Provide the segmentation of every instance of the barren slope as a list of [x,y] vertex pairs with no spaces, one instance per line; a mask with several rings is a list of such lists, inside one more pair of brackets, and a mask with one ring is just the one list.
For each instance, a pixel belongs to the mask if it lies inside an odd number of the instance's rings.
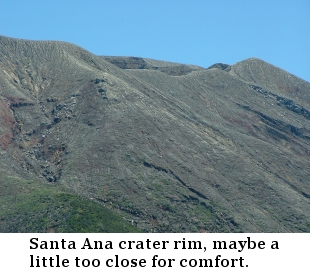
[[[310,141],[310,84],[258,59],[248,59],[232,66],[217,64],[209,69],[141,58],[123,57],[99,57],[71,44],[59,42],[37,42],[0,37],[0,128],[1,156],[0,171],[4,176],[37,181],[36,188],[58,188],[69,194],[81,196],[105,209],[109,208],[122,217],[146,232],[194,232],[199,231],[222,232],[291,232],[310,231],[310,167],[309,163]],[[11,231],[4,213],[5,226],[2,230]],[[0,188],[7,190],[9,183],[3,180]]]

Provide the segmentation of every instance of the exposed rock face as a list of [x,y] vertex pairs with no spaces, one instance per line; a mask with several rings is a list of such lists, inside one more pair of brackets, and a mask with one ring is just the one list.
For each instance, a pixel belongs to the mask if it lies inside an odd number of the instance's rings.
[[[0,173],[21,178],[37,180],[43,185],[52,184],[66,188],[67,192],[80,195],[114,210],[143,231],[152,232],[310,232],[310,84],[259,59],[249,59],[231,66],[218,63],[206,69],[198,67],[133,57],[98,57],[74,45],[60,42],[37,42],[0,37]],[[6,183],[0,182],[3,190]]]
[[139,69],[158,70],[168,75],[179,76],[185,75],[190,73],[190,72],[199,70],[203,70],[203,68],[197,66],[193,66],[173,63],[169,62],[163,62],[149,59],[145,59],[136,57],[102,57],[107,61],[113,64],[122,69]]
[[230,71],[231,70],[231,66],[230,66],[226,64],[221,63],[217,63],[207,68],[208,69],[221,69],[226,71]]

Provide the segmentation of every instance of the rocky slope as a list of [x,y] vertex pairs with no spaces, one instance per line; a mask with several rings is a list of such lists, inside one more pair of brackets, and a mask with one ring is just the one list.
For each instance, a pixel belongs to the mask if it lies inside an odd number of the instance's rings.
[[[0,231],[72,231],[60,209],[70,209],[70,217],[88,217],[87,207],[97,207],[121,218],[121,227],[128,222],[144,232],[310,232],[310,83],[296,77],[259,59],[247,59],[234,65],[216,64],[206,69],[200,67],[133,57],[106,57],[96,56],[75,45],[63,42],[18,40],[0,36],[0,201],[2,208],[0,215]],[[26,192],[32,204],[40,203],[40,207],[21,215]],[[32,217],[50,218],[39,227],[21,226]],[[91,205],[79,210],[80,200]],[[77,203],[71,203],[66,196],[75,196]],[[111,222],[100,215],[99,221],[106,224]],[[32,195],[39,190],[47,190],[38,196]],[[84,230],[95,231],[92,227]],[[55,197],[58,192],[64,195]]]

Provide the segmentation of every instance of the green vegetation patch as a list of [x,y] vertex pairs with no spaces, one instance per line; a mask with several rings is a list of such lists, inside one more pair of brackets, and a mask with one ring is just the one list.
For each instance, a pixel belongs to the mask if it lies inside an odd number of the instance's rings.
[[82,232],[139,232],[139,230],[113,211],[101,205],[96,202],[82,197],[78,195],[66,192],[62,187],[54,185],[48,185],[15,177],[0,177],[0,188],[2,192],[0,194],[0,232],[73,232],[77,233]]

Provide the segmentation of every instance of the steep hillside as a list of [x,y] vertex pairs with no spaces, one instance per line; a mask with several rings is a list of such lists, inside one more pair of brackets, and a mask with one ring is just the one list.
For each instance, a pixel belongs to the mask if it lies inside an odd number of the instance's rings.
[[[233,65],[216,64],[206,69],[200,67],[133,57],[104,57],[96,56],[72,44],[52,41],[40,42],[0,37],[0,172],[2,177],[0,181],[2,210],[0,218],[0,231],[60,231],[100,231],[101,226],[81,229],[65,222],[79,211],[93,224],[100,220],[107,225],[110,221],[104,210],[120,218],[116,228],[130,231],[128,222],[145,232],[310,232],[310,84],[259,59],[249,59]],[[50,219],[40,227],[31,227],[38,215],[31,215],[38,209],[29,207],[29,212],[21,211],[30,199],[37,204],[46,198],[48,203],[40,204],[40,219]],[[91,214],[94,206],[100,212],[92,222]],[[13,199],[15,193],[23,193],[24,189],[27,195]],[[36,182],[30,189],[26,182]],[[29,219],[27,227],[21,225]],[[17,178],[18,184],[11,183]],[[75,224],[83,224],[79,219]],[[63,212],[63,207],[70,212]]]

